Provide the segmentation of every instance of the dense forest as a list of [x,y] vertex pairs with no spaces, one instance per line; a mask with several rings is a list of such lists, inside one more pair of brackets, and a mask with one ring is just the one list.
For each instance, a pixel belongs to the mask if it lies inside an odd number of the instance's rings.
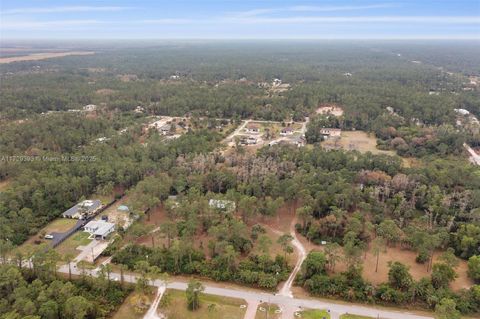
[[[466,160],[464,143],[480,147],[480,131],[476,123],[465,125],[455,109],[464,109],[480,117],[480,90],[468,85],[469,75],[478,75],[478,47],[467,45],[450,48],[448,44],[392,43],[301,42],[287,47],[283,42],[249,43],[186,43],[119,46],[84,44],[84,49],[95,50],[95,54],[0,65],[0,258],[35,234],[78,201],[96,196],[126,196],[136,222],[128,229],[119,229],[105,253],[122,270],[192,275],[274,290],[291,272],[292,237],[285,232],[274,243],[267,235],[270,229],[263,223],[288,208],[296,216],[294,227],[298,235],[313,245],[326,246],[309,254],[295,282],[313,295],[356,301],[434,309],[449,304],[464,314],[477,314],[480,310],[480,169]],[[107,286],[86,280],[68,282],[40,269],[54,265],[42,264],[37,273],[2,265],[0,312],[8,319],[40,315],[53,309],[59,319],[70,317],[72,299],[87,305],[82,318],[102,318],[123,300],[127,291],[117,285]],[[225,146],[224,139],[245,119],[288,121],[304,121],[309,118],[305,134],[308,146],[276,145],[251,149],[238,145]],[[417,264],[425,265],[430,275],[417,281],[401,262],[390,263],[387,282],[375,285],[362,276],[365,254],[372,249],[378,258],[389,246],[414,253]],[[368,152],[323,149],[322,127],[339,128],[346,131],[365,131],[377,139],[377,149],[395,151],[393,156]],[[170,139],[144,127],[160,115],[187,117],[192,126],[180,135]],[[167,212],[158,230],[167,241],[164,245],[146,245],[140,241],[153,230],[143,224],[159,206]],[[458,260],[468,264],[468,276],[474,283],[466,289],[454,291],[449,285],[456,279]],[[344,115],[315,114],[316,108],[327,103],[341,106]],[[210,206],[211,199],[235,203],[230,211]],[[217,118],[228,119],[229,129],[217,128]],[[281,79],[285,89],[275,88],[274,79]],[[51,289],[66,291],[60,296],[51,296]],[[91,103],[97,107],[92,112],[81,109]],[[37,250],[39,260],[45,261],[44,250]],[[344,263],[346,268],[335,272],[335,264]],[[414,164],[404,164],[408,157]],[[459,50],[456,60],[450,57]]]

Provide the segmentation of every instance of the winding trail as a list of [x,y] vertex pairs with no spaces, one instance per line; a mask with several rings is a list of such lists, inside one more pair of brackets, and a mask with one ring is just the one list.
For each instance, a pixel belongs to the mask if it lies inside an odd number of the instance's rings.
[[297,275],[301,268],[302,264],[306,258],[307,254],[305,247],[303,245],[298,239],[296,235],[295,227],[294,227],[296,219],[293,219],[291,225],[290,230],[290,234],[293,238],[292,243],[297,251],[297,260],[294,268],[292,272],[287,280],[283,285],[278,294],[282,296],[286,296],[292,298],[293,298],[293,294],[291,290],[294,281]]
[[160,285],[158,289],[157,294],[153,302],[148,310],[144,316],[143,319],[163,319],[164,317],[165,316],[157,314],[157,309],[161,299],[166,290],[166,289],[165,285]]

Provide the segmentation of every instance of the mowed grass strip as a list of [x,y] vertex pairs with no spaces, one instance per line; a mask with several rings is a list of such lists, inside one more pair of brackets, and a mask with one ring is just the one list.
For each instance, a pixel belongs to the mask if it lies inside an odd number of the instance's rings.
[[242,299],[231,298],[222,296],[211,295],[202,293],[200,297],[200,308],[195,311],[188,311],[185,291],[176,290],[172,289],[168,289],[161,302],[157,311],[165,315],[170,319],[243,319],[246,311],[246,308],[240,308],[241,305],[246,305],[246,302]]
[[59,218],[54,220],[47,225],[17,248],[16,247],[15,252],[19,251],[26,254],[27,247],[31,245],[35,245],[36,246],[45,243],[50,243],[51,240],[45,239],[44,236],[51,233],[55,232],[60,233],[65,232],[72,228],[76,224],[77,220],[75,219]]
[[340,319],[375,319],[372,317],[363,316],[351,314],[345,314],[340,316]]
[[[255,318],[256,319],[265,319],[267,316],[266,312],[268,311],[268,318],[271,319],[280,319],[281,317],[281,313],[277,313],[276,311],[280,309],[276,304],[261,303],[257,308],[257,312]],[[264,310],[266,311],[261,311],[260,308],[266,309]]]
[[78,255],[81,252],[75,248],[79,246],[83,246],[88,245],[91,241],[91,239],[87,238],[91,235],[89,233],[81,231],[78,231],[71,236],[59,245],[56,249],[62,256],[68,254]]
[[329,319],[331,318],[329,313],[325,310],[311,309],[313,310],[307,310],[300,312],[301,316],[300,318],[309,319]]

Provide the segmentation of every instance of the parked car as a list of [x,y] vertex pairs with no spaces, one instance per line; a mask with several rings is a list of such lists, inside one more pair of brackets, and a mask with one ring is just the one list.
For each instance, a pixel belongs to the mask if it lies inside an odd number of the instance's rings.
[[43,237],[46,239],[53,239],[54,237],[54,236],[50,234],[47,234]]

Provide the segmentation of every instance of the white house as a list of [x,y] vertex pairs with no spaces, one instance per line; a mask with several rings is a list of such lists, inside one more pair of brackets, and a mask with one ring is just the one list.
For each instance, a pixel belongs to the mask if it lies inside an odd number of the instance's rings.
[[471,113],[467,110],[465,109],[461,109],[461,108],[459,109],[454,109],[455,113],[456,111],[457,113],[465,116],[470,114]]
[[253,134],[259,133],[260,129],[259,125],[252,123],[250,123],[246,126],[245,131],[248,133],[255,133]]
[[235,203],[235,202],[229,200],[211,199],[209,201],[209,206],[216,209],[225,210],[234,210],[236,206]]
[[325,138],[340,137],[341,135],[341,129],[335,128],[323,128],[320,130],[321,136],[322,134]]
[[95,111],[97,108],[97,106],[93,104],[90,104],[83,107],[83,109],[84,111],[89,112]]
[[114,231],[115,231],[115,224],[101,220],[95,220],[88,222],[84,227],[84,231],[90,233],[92,238],[99,239],[106,239],[107,236]]

